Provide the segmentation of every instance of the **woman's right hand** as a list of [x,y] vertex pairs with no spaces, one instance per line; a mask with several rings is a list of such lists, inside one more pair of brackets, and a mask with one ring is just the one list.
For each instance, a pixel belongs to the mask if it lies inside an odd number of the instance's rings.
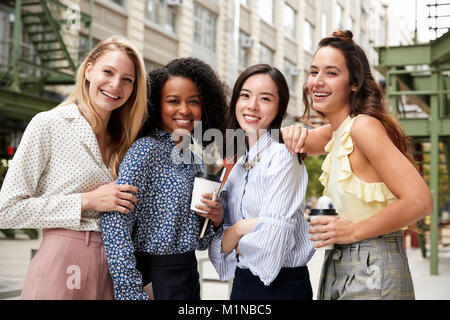
[[258,219],[257,217],[254,218],[242,219],[231,226],[225,230],[222,240],[221,247],[221,252],[229,254],[235,247],[238,251],[238,245],[240,240],[243,236],[252,232],[257,223]]
[[292,154],[299,153],[305,153],[304,147],[306,140],[308,136],[308,129],[303,127],[302,125],[292,125],[281,129],[281,132],[284,143],[287,148]]
[[104,185],[90,192],[82,193],[81,199],[82,205],[82,211],[91,210],[102,212],[115,211],[127,214],[131,212],[135,208],[134,204],[136,204],[138,200],[132,193],[138,193],[138,187],[127,185],[117,185],[115,181]]

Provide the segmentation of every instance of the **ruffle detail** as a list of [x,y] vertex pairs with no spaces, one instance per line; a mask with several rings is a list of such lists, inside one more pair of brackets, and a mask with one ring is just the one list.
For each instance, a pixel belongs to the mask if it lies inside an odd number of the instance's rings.
[[322,171],[322,173],[319,179],[320,182],[324,187],[323,195],[328,196],[329,196],[328,191],[328,182],[331,165],[331,155],[330,153],[333,147],[335,142],[335,138],[333,133],[332,139],[327,143],[327,144],[324,149],[324,151],[328,153],[328,154],[324,160],[321,167]]
[[328,183],[331,167],[331,152],[335,143],[335,135],[339,134],[341,145],[341,147],[335,159],[340,162],[342,168],[338,178],[338,186],[344,191],[354,195],[359,199],[367,203],[375,201],[381,202],[396,199],[396,197],[383,182],[377,182],[371,183],[365,182],[356,177],[352,171],[348,155],[353,152],[353,142],[349,132],[355,118],[347,118],[341,127],[333,134],[333,138],[329,141],[324,150],[329,153],[322,164],[322,174],[319,178],[319,180],[324,187],[324,195],[328,195]]
[[343,180],[339,179],[338,182],[339,186],[345,191],[350,193],[354,195],[359,199],[367,203],[375,201],[380,202],[385,202],[396,199],[396,197],[388,188],[383,182],[368,183],[358,179],[354,174],[348,179]]
[[320,182],[324,187],[323,195],[328,196],[329,196],[328,191],[328,184],[329,176],[331,165],[331,154],[328,154],[324,160],[321,167],[322,171],[322,173],[319,179]]

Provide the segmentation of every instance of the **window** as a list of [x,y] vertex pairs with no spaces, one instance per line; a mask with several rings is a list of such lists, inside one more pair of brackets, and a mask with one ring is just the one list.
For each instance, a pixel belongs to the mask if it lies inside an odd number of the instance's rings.
[[176,6],[168,6],[167,0],[147,0],[145,11],[145,15],[146,19],[160,26],[165,30],[172,33],[176,34],[177,23],[177,19],[178,11]]
[[291,94],[295,93],[295,92],[299,70],[294,63],[286,59],[284,61],[284,74]]
[[125,6],[124,5],[125,0],[107,0],[111,2],[112,2],[121,6]]
[[336,9],[336,21],[338,28],[342,29],[343,27],[343,9],[341,5],[337,4]]
[[262,19],[270,24],[274,25],[274,0],[259,0],[259,14]]
[[360,35],[360,43],[361,47],[365,47],[366,45],[366,32],[363,30],[361,30]]
[[12,14],[0,10],[0,72],[6,72],[8,69],[10,54],[10,46],[12,46],[12,38],[13,22],[10,21]]
[[252,42],[248,35],[240,31],[239,36],[239,67],[243,69],[246,68],[249,64],[249,50],[251,46]]
[[311,53],[313,53],[314,48],[315,44],[314,33],[315,33],[315,29],[313,25],[307,21],[305,21],[304,24],[304,33],[305,31],[304,38],[304,46],[305,50]]
[[144,60],[145,68],[147,73],[161,67],[161,65],[148,60]]
[[384,17],[380,16],[379,19],[379,25],[380,23],[379,30],[379,44],[380,46],[385,45],[387,45],[386,36],[386,26]]
[[321,26],[321,37],[323,38],[327,36],[328,35],[327,30],[327,17],[326,13],[322,13]]
[[[86,57],[91,50],[91,49],[89,46],[89,37],[85,35],[81,34],[79,34],[79,48],[78,46],[79,60],[80,62]],[[100,41],[97,39],[93,38],[92,41],[93,42],[92,45],[94,48]]]
[[285,35],[294,40],[295,40],[296,36],[296,14],[294,10],[289,6],[285,4],[284,7],[284,13],[283,17],[284,21],[284,27]]
[[273,65],[274,61],[274,51],[262,44],[260,44],[260,48],[259,57],[260,63],[265,63],[271,65]]
[[348,21],[348,25],[347,29],[351,30],[352,31],[355,25],[355,21],[353,17],[350,16]]
[[216,37],[215,39],[216,32],[217,16],[212,12],[202,7],[195,3],[194,6],[194,42],[199,45],[213,52],[217,51],[216,50]]

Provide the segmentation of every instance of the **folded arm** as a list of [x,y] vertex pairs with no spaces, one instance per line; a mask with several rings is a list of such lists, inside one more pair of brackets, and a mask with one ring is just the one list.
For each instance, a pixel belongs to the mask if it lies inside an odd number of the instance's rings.
[[243,219],[239,221],[230,227],[225,230],[222,240],[221,247],[221,251],[224,253],[230,253],[233,249],[237,248],[240,240],[243,236],[252,232],[259,218],[250,218],[248,219]]

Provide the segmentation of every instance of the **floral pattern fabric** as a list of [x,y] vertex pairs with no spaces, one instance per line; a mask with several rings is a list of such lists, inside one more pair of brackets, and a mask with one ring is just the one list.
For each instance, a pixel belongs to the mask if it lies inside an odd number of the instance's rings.
[[139,139],[134,143],[125,156],[120,166],[117,184],[127,184],[136,186],[139,190],[137,196],[138,202],[131,214],[123,214],[119,212],[110,212],[103,214],[101,224],[103,241],[111,276],[113,280],[116,299],[148,299],[147,295],[143,290],[142,276],[136,268],[135,251],[146,252],[155,255],[179,254],[197,250],[206,250],[215,233],[211,224],[202,240],[198,237],[204,220],[190,209],[191,197],[194,179],[196,173],[203,170],[203,166],[198,156],[190,152],[189,160],[182,156],[179,150],[175,145],[170,134],[165,131],[157,131],[150,136]]

